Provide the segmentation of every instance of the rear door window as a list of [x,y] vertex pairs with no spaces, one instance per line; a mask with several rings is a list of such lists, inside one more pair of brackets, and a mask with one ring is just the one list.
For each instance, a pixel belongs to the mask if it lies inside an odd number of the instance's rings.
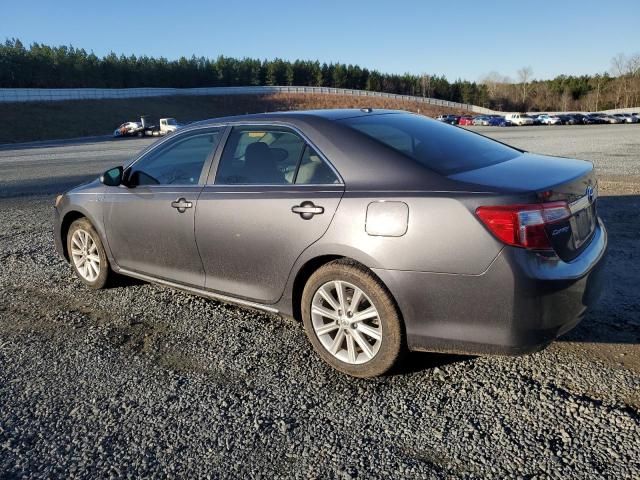
[[296,133],[286,128],[274,127],[255,127],[234,127],[226,143],[218,168],[214,184],[223,185],[278,185],[328,183],[338,183],[337,178],[331,169],[305,140]]

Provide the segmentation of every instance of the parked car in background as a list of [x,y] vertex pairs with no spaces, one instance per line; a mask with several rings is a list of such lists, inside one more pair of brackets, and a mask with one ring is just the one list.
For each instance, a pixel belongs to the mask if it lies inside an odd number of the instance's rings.
[[513,126],[513,124],[503,116],[499,115],[490,115],[488,116],[489,120],[489,125],[491,126],[495,126],[504,127]]
[[485,115],[481,116],[478,116],[473,119],[472,124],[479,126],[499,126],[503,127],[510,126],[511,122],[508,121],[503,117],[499,115]]
[[633,116],[632,114],[627,113],[623,113],[621,114],[615,114],[615,116],[619,118],[622,122],[627,123],[638,123],[638,118]]
[[599,124],[603,122],[597,117],[593,116],[590,115],[592,114],[586,114],[584,115],[583,116],[582,121],[584,125]]
[[562,125],[562,121],[560,117],[556,115],[543,114],[538,117],[539,118],[542,125]]
[[590,113],[585,116],[588,118],[588,123],[596,124],[600,124],[607,123],[603,117],[605,115],[601,113]]
[[462,116],[459,118],[458,125],[463,126],[468,126],[473,125],[473,123],[474,117],[470,116]]
[[505,115],[505,119],[510,121],[514,125],[520,126],[529,125],[533,125],[533,119],[525,113],[512,113]]
[[545,115],[547,114],[542,113],[538,113],[536,114],[532,114],[530,115],[533,121],[533,124],[536,125],[543,125],[541,116]]
[[456,115],[440,115],[434,119],[438,121],[449,124],[453,125],[457,125],[459,120],[460,116]]
[[576,124],[582,125],[585,124],[584,117],[585,119],[585,115],[581,113],[572,113],[571,116],[576,120]]
[[[597,214],[597,180],[591,162],[528,153],[474,133],[407,112],[365,109],[270,113],[213,119],[182,128],[142,151],[131,163],[108,170],[99,178],[55,198],[54,239],[57,252],[69,262],[79,280],[90,289],[104,288],[113,272],[223,301],[300,319],[316,354],[337,370],[360,378],[382,375],[394,366],[405,350],[487,354],[519,354],[538,351],[575,326],[596,301],[601,288],[607,233]],[[282,349],[278,336],[273,335],[273,349]]]
[[577,123],[575,118],[573,117],[569,114],[558,114],[557,116],[559,117],[563,125],[574,125]]
[[573,125],[583,125],[583,122],[582,115],[578,113],[570,113],[566,115],[570,118],[570,121],[566,124]]
[[490,120],[488,116],[477,116],[472,120],[472,124],[475,126],[488,126]]
[[618,124],[626,122],[625,121],[614,115],[604,114],[600,116],[602,117],[604,123],[614,124]]

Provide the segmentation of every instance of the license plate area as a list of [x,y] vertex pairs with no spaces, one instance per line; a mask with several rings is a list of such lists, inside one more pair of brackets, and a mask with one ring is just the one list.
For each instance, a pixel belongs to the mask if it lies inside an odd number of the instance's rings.
[[573,234],[574,245],[575,249],[578,249],[588,240],[595,229],[595,221],[596,217],[595,212],[595,205],[593,204],[577,212],[575,212],[571,219],[571,223]]

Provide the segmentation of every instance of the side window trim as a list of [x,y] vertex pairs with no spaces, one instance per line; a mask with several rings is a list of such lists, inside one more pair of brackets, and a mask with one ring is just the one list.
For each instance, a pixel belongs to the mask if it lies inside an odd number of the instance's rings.
[[[266,122],[247,122],[235,123],[227,125],[226,131],[222,134],[215,157],[205,183],[205,186],[212,186],[225,188],[228,187],[236,188],[241,187],[250,187],[293,188],[321,186],[326,187],[339,187],[345,185],[343,178],[338,171],[317,146],[298,128],[291,124],[278,122]],[[297,165],[294,180],[295,182],[302,158],[307,147],[311,147],[320,157],[331,170],[338,180],[338,183],[311,184],[298,184],[294,183],[288,184],[216,184],[215,179],[223,152],[227,145],[231,132],[235,128],[242,128],[245,127],[253,127],[276,128],[280,127],[289,129],[297,135],[300,136],[305,143],[305,148],[303,148]]]
[[296,168],[293,175],[291,185],[296,185],[298,175],[305,153],[310,146],[308,142],[303,138],[305,142],[304,146],[301,151],[298,159],[296,164]]
[[199,177],[198,183],[194,184],[178,184],[168,185],[164,184],[154,185],[145,185],[145,188],[162,189],[180,187],[201,187],[206,184],[207,174],[209,170],[217,152],[220,151],[221,144],[226,140],[227,126],[222,124],[215,124],[192,129],[172,135],[163,141],[153,144],[143,151],[131,162],[125,167],[124,171],[123,178],[127,178],[132,168],[139,162],[161,150],[167,150],[178,143],[186,140],[190,137],[216,131],[220,131],[220,138],[217,145],[207,156]]
[[220,131],[220,137],[217,145],[205,163],[198,184],[202,186],[207,185],[212,171],[215,173],[221,155],[224,147],[226,144],[231,128],[227,125],[221,125],[218,127]]

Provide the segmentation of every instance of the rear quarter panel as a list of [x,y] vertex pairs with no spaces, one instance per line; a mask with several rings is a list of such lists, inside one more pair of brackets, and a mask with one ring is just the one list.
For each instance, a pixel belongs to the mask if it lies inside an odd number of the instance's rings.
[[[306,251],[304,257],[331,254],[349,256],[371,268],[464,274],[479,274],[485,271],[498,254],[502,247],[476,218],[473,212],[486,196],[470,194],[452,194],[448,196],[431,193],[422,193],[411,196],[395,194],[379,194],[346,192],[332,222],[324,237]],[[367,207],[370,202],[395,201],[406,203],[409,208],[408,227],[403,236],[391,237],[369,235],[365,229]]]

